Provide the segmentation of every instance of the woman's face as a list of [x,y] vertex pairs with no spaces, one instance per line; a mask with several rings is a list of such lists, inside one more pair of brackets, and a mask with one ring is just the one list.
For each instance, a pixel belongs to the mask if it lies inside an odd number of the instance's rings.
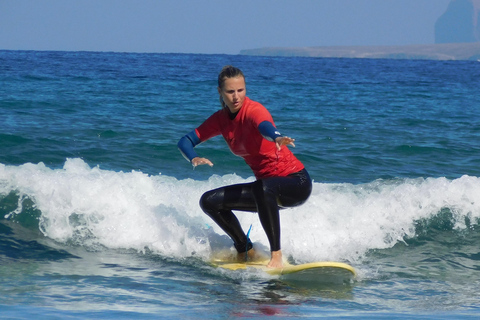
[[230,112],[235,113],[239,111],[243,104],[246,94],[246,88],[245,81],[244,77],[238,76],[240,77],[229,78],[225,79],[222,89],[219,86],[218,91],[226,105],[229,108]]

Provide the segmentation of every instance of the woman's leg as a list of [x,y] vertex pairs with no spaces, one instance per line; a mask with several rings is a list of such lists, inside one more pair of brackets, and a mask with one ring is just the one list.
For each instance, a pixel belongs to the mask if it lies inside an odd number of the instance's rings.
[[286,177],[275,177],[258,180],[255,182],[252,189],[255,201],[257,205],[260,220],[268,238],[272,255],[269,263],[266,267],[281,267],[283,266],[280,238],[280,225],[279,206],[284,208],[297,206],[302,204],[307,200],[311,193],[312,185],[311,180],[306,170],[304,170]]
[[307,200],[311,193],[312,185],[311,180],[305,169],[299,172],[285,177],[274,177],[257,180],[254,184],[252,189],[254,198],[257,205],[260,220],[269,240],[271,251],[275,251],[280,250],[280,228],[279,207],[283,208],[299,206]]
[[253,183],[247,183],[228,186],[223,187],[209,191],[203,194],[200,200],[200,205],[203,211],[215,221],[226,233],[234,242],[235,247],[239,253],[247,251],[252,247],[252,243],[247,243],[247,238],[237,218],[231,210],[236,210],[256,212],[257,208],[251,189]]

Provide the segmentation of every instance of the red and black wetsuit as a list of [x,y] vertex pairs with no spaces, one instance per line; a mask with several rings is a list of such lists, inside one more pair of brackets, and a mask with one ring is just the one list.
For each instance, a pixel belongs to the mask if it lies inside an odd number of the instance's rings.
[[243,158],[253,171],[257,179],[255,182],[222,187],[205,193],[200,200],[201,209],[214,220],[232,239],[238,252],[243,252],[252,247],[232,210],[258,212],[260,220],[270,242],[271,251],[280,250],[280,231],[279,208],[293,207],[304,203],[310,195],[312,186],[311,180],[303,165],[285,145],[278,150],[274,141],[280,134],[276,129],[272,118],[267,109],[262,105],[245,97],[243,105],[236,114],[232,114],[227,108],[217,111],[195,130],[181,139],[178,145],[185,157],[190,160],[197,156],[193,149],[196,145],[213,137],[221,134],[234,154]]

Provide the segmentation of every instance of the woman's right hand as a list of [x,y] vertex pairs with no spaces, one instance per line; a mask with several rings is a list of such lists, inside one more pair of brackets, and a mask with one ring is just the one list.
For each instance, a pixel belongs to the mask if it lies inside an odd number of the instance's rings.
[[287,136],[280,136],[282,137],[277,137],[275,140],[276,146],[279,151],[280,151],[281,147],[285,145],[290,145],[294,147],[295,147],[294,141],[296,140]]
[[213,163],[209,160],[205,158],[197,157],[196,157],[191,160],[192,165],[195,167],[199,165],[204,165],[206,164],[212,167],[213,165]]

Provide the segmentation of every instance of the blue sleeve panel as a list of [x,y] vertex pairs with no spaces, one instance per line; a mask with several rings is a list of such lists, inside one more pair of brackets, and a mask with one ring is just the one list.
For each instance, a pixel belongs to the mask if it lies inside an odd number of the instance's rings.
[[200,140],[197,135],[195,131],[195,129],[188,134],[182,137],[179,141],[177,145],[181,153],[185,158],[186,160],[190,161],[194,158],[199,156],[197,154],[194,150],[194,147],[200,143]]
[[271,122],[268,121],[264,121],[259,124],[258,128],[263,137],[268,140],[271,141],[275,142],[275,139],[282,136],[278,130],[277,132],[277,130]]

